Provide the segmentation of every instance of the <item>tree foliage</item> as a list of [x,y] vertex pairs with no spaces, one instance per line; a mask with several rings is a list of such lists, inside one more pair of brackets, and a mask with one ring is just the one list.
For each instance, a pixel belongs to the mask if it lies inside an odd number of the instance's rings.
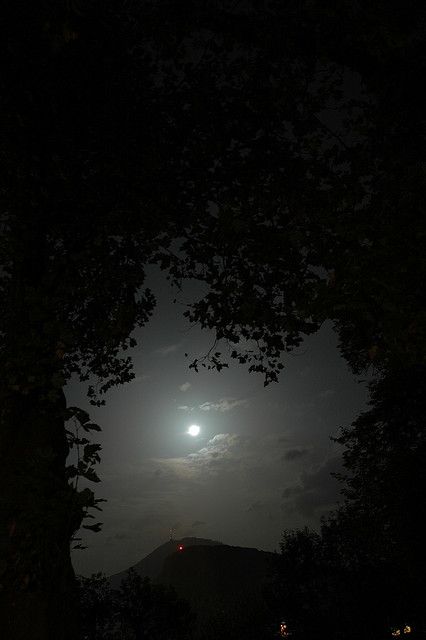
[[149,579],[142,577],[134,571],[130,571],[118,591],[111,590],[107,578],[101,574],[94,574],[89,578],[79,577],[80,598],[82,613],[82,640],[188,640],[191,636],[194,617],[187,602],[179,598],[173,588],[151,583]]
[[[415,360],[424,344],[422,312],[415,303],[421,293],[424,266],[420,254],[425,231],[420,223],[423,194],[421,148],[412,132],[422,124],[417,80],[425,60],[421,52],[421,3],[413,3],[407,20],[395,22],[399,4],[377,10],[360,6],[354,14],[346,4],[332,3],[323,17],[316,2],[296,6],[271,2],[247,3],[239,8],[227,3],[188,3],[185,20],[170,1],[130,3],[112,1],[105,3],[43,5],[43,10],[30,9],[27,22],[11,21],[6,50],[10,64],[2,83],[11,99],[2,107],[8,127],[3,156],[4,174],[8,182],[3,218],[3,320],[4,334],[20,345],[20,356],[34,369],[34,350],[40,348],[39,375],[49,362],[58,386],[75,373],[84,381],[93,375],[100,381],[88,388],[93,402],[112,385],[131,379],[131,362],[122,352],[133,344],[131,330],[147,322],[155,303],[152,291],[144,289],[145,265],[158,261],[177,283],[184,277],[195,277],[208,284],[206,296],[188,309],[189,318],[217,331],[217,337],[229,341],[231,356],[264,373],[267,381],[276,379],[281,352],[290,350],[329,317],[337,323],[343,352],[356,371],[373,361],[379,366],[406,359]],[[342,20],[346,26],[353,17],[349,39],[324,37]],[[26,381],[12,370],[7,373],[17,388],[31,388],[37,375],[28,371]],[[26,35],[26,47],[14,47]]]
[[426,379],[424,365],[410,369],[396,370],[371,385],[370,408],[359,416],[349,428],[343,430],[338,440],[344,447],[344,464],[346,472],[342,479],[345,502],[326,526],[325,531],[332,539],[336,531],[341,537],[340,554],[347,562],[371,569],[386,576],[383,588],[387,594],[389,615],[396,617],[399,625],[406,619],[421,621],[423,608],[422,595],[425,590],[426,553],[418,513],[426,499],[426,478],[424,466],[426,447],[424,424],[425,406],[424,391]]
[[344,446],[344,473],[341,477],[344,501],[322,524],[320,534],[308,530],[284,532],[281,546],[281,559],[272,594],[276,614],[285,617],[302,638],[330,638],[385,637],[393,627],[402,629],[407,623],[417,632],[424,627],[424,604],[426,556],[419,513],[426,498],[424,414],[425,369],[421,365],[411,369],[395,370],[371,384],[370,406],[348,427],[343,429],[337,441]]
[[368,566],[359,567],[353,562],[344,563],[335,539],[330,539],[323,530],[320,534],[306,528],[301,530],[285,531],[280,545],[281,555],[270,589],[271,610],[277,620],[285,620],[291,633],[300,639],[327,640],[337,639],[354,640],[361,637],[368,639],[387,637],[391,621],[394,614],[387,600],[388,594],[383,573],[368,572]]
[[[191,226],[185,246],[189,256],[181,270],[207,283],[206,295],[190,309],[190,319],[214,329],[231,344],[230,355],[266,373],[267,380],[276,379],[278,356],[298,343],[302,335],[316,330],[326,318],[332,319],[339,334],[342,353],[357,374],[373,365],[377,371],[425,361],[423,281],[425,277],[424,244],[424,111],[420,87],[425,65],[423,39],[425,19],[424,8],[419,2],[412,2],[408,11],[399,1],[374,6],[362,1],[355,8],[347,3],[329,3],[325,12],[322,3],[273,3],[275,21],[264,49],[268,62],[268,81],[276,82],[273,97],[264,89],[261,95],[268,95],[264,122],[269,123],[254,140],[246,136],[245,152],[253,180],[244,203],[230,187],[231,201],[217,193],[210,197],[218,205],[216,214]],[[223,154],[223,172],[229,171]],[[240,189],[247,193],[246,183],[240,182]],[[243,336],[243,354],[237,346]]]
[[[100,502],[105,502],[105,499],[95,497],[93,490],[86,486],[79,490],[79,479],[97,483],[101,481],[93,467],[100,462],[100,451],[102,447],[99,443],[94,443],[86,436],[81,437],[81,430],[88,436],[91,431],[100,432],[100,427],[91,421],[88,413],[77,407],[67,407],[66,417],[73,422],[73,429],[66,429],[66,436],[70,454],[74,454],[74,461],[66,467],[65,471],[68,482],[71,488],[71,503],[69,507],[70,512],[76,512],[80,514],[76,519],[76,533],[79,526],[84,519],[94,519],[94,515],[89,510],[94,509],[101,512]],[[100,531],[102,523],[82,524],[82,528],[96,532]],[[71,548],[76,549],[87,548],[81,544],[81,539],[74,535],[71,541],[77,543]]]

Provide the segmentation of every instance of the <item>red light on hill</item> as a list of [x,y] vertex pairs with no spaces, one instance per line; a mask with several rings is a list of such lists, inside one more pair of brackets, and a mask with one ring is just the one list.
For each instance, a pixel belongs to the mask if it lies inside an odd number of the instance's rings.
[[180,552],[184,550],[184,546],[183,545],[179,545],[178,547],[178,551],[180,551]]

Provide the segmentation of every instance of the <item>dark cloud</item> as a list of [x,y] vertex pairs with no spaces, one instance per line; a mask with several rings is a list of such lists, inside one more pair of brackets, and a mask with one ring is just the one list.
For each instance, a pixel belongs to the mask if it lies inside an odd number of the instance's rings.
[[143,534],[145,531],[155,529],[159,527],[165,530],[170,528],[177,529],[181,524],[170,525],[171,510],[165,504],[162,510],[161,506],[155,509],[149,509],[148,505],[142,504],[142,509],[139,509],[135,514],[129,525],[132,530],[137,530]]
[[191,524],[191,529],[198,528],[202,526],[205,526],[207,523],[203,521],[197,520]]
[[247,512],[259,512],[264,510],[265,505],[260,501],[257,501],[253,503],[247,508]]
[[336,392],[335,389],[328,388],[330,389],[325,389],[323,392],[319,393],[317,397],[320,399],[326,399],[334,396]]
[[155,353],[165,357],[175,352],[181,347],[181,343],[176,343],[174,344],[166,345],[159,348],[155,350]]
[[334,508],[339,500],[339,483],[331,474],[341,469],[341,462],[340,458],[331,458],[322,465],[311,471],[307,472],[306,471],[301,474],[299,483],[290,485],[285,488],[282,493],[283,503],[282,507],[285,513],[297,512],[303,516],[310,519],[314,518],[317,519]]
[[282,497],[286,500],[295,496],[297,496],[304,492],[303,491],[304,489],[302,485],[296,484],[295,485],[291,485],[285,488],[282,493]]
[[304,449],[294,448],[295,449],[290,449],[286,451],[282,457],[283,460],[288,461],[298,460],[304,457],[309,453],[308,449]]
[[117,532],[113,537],[112,535],[112,539],[119,540],[127,540],[132,538],[132,536],[127,532]]

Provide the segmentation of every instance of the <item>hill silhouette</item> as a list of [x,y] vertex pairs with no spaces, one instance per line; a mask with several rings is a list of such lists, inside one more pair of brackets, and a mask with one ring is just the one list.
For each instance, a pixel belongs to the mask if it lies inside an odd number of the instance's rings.
[[167,557],[178,551],[179,545],[183,545],[186,550],[187,547],[200,545],[207,546],[214,546],[221,545],[221,542],[207,539],[192,537],[185,537],[178,540],[170,540],[158,547],[144,558],[134,565],[123,571],[108,577],[112,588],[118,589],[122,581],[126,576],[129,570],[133,569],[141,576],[150,578],[153,582],[158,582],[163,569],[163,564]]
[[[188,601],[197,618],[195,633],[195,637],[206,638],[240,638],[243,630],[245,638],[260,638],[271,617],[264,595],[264,590],[269,581],[277,555],[252,548],[234,547],[215,541],[196,538],[185,538],[175,541],[170,541],[162,545],[131,568],[159,584],[171,585],[181,597]],[[128,570],[110,577],[112,588],[117,588]]]

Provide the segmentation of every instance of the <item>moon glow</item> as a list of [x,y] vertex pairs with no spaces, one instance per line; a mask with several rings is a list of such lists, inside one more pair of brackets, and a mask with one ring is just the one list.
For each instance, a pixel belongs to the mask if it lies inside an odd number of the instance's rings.
[[194,437],[200,434],[200,427],[197,425],[193,424],[188,427],[187,433],[192,436]]

